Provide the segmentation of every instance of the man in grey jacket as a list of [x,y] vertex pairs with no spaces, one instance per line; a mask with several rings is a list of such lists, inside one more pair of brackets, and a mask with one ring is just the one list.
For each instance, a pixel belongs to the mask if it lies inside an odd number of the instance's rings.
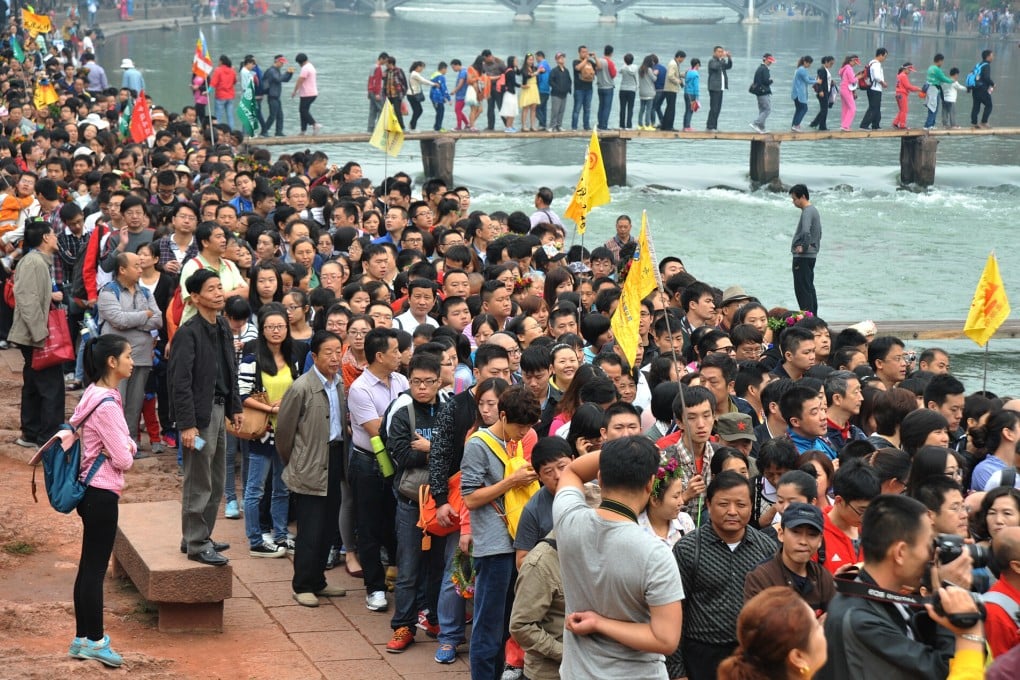
[[291,494],[297,527],[292,585],[295,600],[303,606],[318,607],[318,596],[337,597],[345,595],[345,590],[328,584],[325,577],[326,564],[331,544],[338,529],[344,461],[349,437],[345,427],[347,417],[345,409],[346,398],[340,373],[342,350],[340,338],[329,331],[319,331],[312,338],[310,348],[314,364],[312,369],[297,379],[286,392],[280,404],[275,435],[277,450],[286,466],[282,476]]
[[818,303],[813,281],[813,273],[822,235],[819,211],[810,202],[808,188],[802,184],[792,186],[789,193],[795,206],[801,209],[802,213],[791,246],[791,252],[793,256],[793,273],[795,293],[800,309],[817,315]]
[[712,58],[708,61],[708,88],[710,99],[710,106],[707,119],[706,130],[717,130],[719,112],[720,114],[723,98],[723,91],[728,88],[728,76],[727,71],[732,68],[732,61],[730,53],[721,46],[715,45]]
[[[130,436],[138,442],[138,427],[145,394],[146,385],[152,366],[154,343],[163,324],[162,314],[152,294],[138,284],[142,271],[139,258],[135,253],[121,253],[116,256],[117,274],[114,280],[108,283],[100,290],[98,298],[98,312],[101,325],[101,334],[117,334],[126,338],[131,345],[134,368],[130,377],[120,383],[119,389]],[[162,450],[161,442],[150,442],[152,450],[157,453]],[[145,457],[144,453],[135,457]]]
[[280,99],[282,92],[282,83],[290,81],[294,72],[294,68],[288,68],[284,73],[283,66],[287,60],[282,54],[277,54],[274,58],[273,65],[262,74],[262,88],[266,94],[269,110],[269,114],[259,134],[265,138],[275,121],[275,135],[279,137],[284,135],[283,130],[284,120],[282,107]]

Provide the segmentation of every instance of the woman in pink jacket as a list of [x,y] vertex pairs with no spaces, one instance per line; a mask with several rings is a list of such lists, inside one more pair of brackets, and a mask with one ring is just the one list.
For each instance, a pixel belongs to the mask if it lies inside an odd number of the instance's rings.
[[81,462],[81,478],[86,475],[101,453],[107,456],[90,482],[76,510],[83,523],[82,548],[73,596],[76,624],[76,632],[69,649],[69,656],[78,659],[95,659],[110,667],[119,667],[122,663],[122,657],[111,649],[109,636],[104,634],[103,617],[103,583],[117,531],[118,504],[124,485],[124,472],[132,466],[136,446],[129,434],[118,387],[131,375],[133,368],[132,347],[123,336],[111,334],[92,339],[85,345],[83,361],[89,383],[69,423],[79,428],[82,449]]
[[909,75],[916,70],[909,61],[900,67],[897,76],[895,92],[895,97],[898,109],[898,112],[892,123],[893,128],[908,129],[907,121],[909,102],[909,95],[913,92],[918,92],[920,97],[921,92],[921,88],[912,84],[909,79]]
[[840,85],[839,89],[841,104],[841,120],[840,127],[842,131],[850,131],[856,112],[856,102],[855,98],[858,84],[854,68],[860,64],[859,56],[855,55],[847,55],[839,72]]

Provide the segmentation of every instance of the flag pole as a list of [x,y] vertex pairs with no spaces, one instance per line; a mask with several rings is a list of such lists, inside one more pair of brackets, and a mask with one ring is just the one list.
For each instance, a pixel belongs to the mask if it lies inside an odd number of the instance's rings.
[[984,349],[983,374],[983,380],[982,391],[987,391],[987,378],[988,372],[989,350],[990,341],[985,343]]

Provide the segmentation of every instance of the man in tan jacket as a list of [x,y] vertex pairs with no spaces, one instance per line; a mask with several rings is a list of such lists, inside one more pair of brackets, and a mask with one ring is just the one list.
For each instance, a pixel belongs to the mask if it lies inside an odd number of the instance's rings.
[[18,445],[35,449],[56,432],[64,418],[64,389],[61,363],[39,371],[32,369],[32,356],[35,348],[44,347],[49,334],[47,324],[50,304],[62,302],[62,292],[54,292],[54,282],[51,275],[53,256],[57,249],[57,238],[48,222],[37,219],[26,224],[23,246],[27,253],[20,261],[16,269],[14,287],[15,305],[11,330],[8,335],[8,341],[20,346],[24,361],[20,416],[22,435],[15,441]]
[[346,595],[346,590],[326,584],[325,569],[330,547],[338,528],[344,460],[350,438],[346,427],[345,396],[340,372],[342,347],[339,337],[329,331],[319,331],[313,336],[310,347],[314,362],[313,368],[297,379],[285,393],[280,406],[275,435],[277,449],[286,466],[282,476],[292,496],[297,527],[292,585],[295,599],[301,606],[318,607],[318,596],[335,597]]

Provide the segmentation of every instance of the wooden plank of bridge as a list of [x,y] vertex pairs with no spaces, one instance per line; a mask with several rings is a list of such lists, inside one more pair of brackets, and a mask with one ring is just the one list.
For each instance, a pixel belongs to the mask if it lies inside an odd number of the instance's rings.
[[[967,339],[963,332],[965,320],[874,320],[879,335],[892,335],[903,339],[926,340],[959,339]],[[1020,338],[1020,320],[1007,320],[997,331],[993,337],[1000,339],[1013,339]],[[839,331],[857,322],[829,322],[832,329]]]

